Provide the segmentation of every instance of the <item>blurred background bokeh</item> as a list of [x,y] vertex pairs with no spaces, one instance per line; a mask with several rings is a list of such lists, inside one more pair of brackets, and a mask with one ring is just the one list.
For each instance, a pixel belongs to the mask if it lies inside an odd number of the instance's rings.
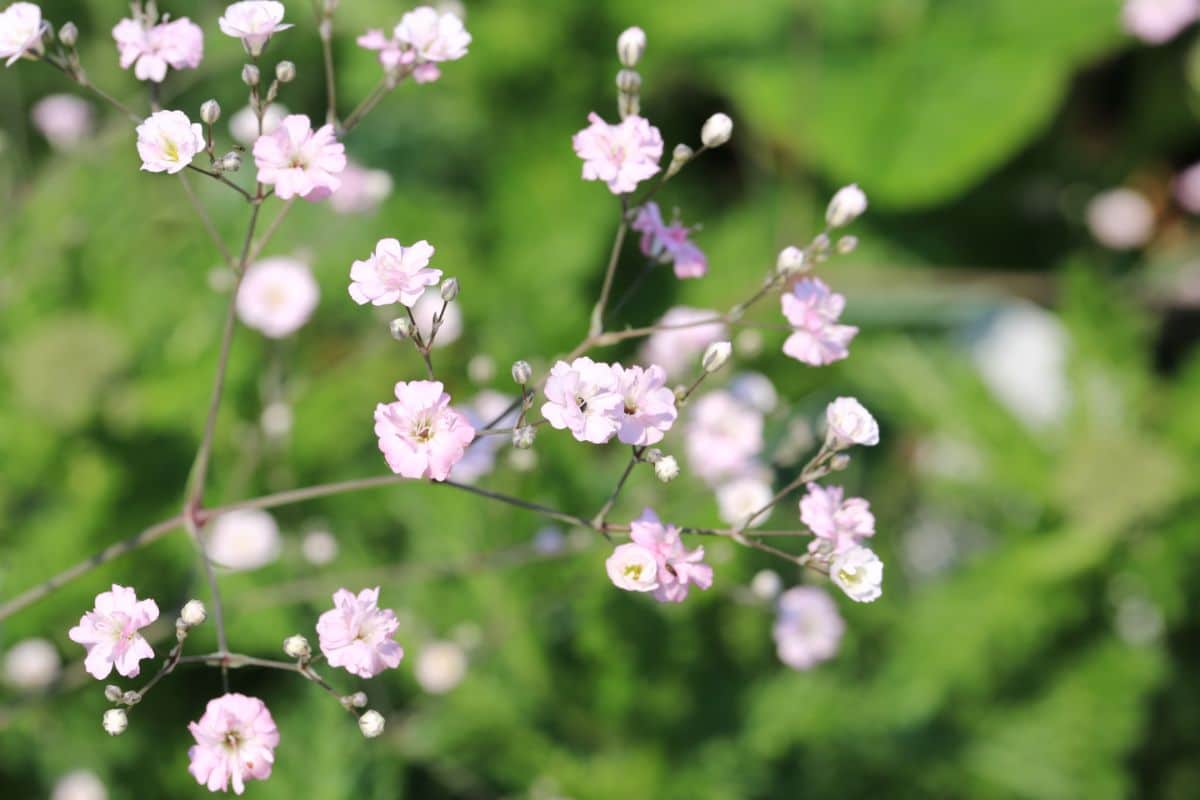
[[[264,567],[221,573],[234,650],[275,658],[286,634],[308,634],[336,588],[381,585],[383,602],[401,613],[405,663],[363,687],[390,719],[387,735],[369,743],[332,699],[294,676],[247,669],[233,673],[234,689],[264,698],[283,731],[274,776],[247,789],[257,798],[713,798],[858,797],[1083,798],[1200,796],[1200,622],[1196,619],[1200,440],[1200,245],[1185,171],[1200,155],[1200,40],[1192,29],[1153,45],[1123,31],[1119,0],[753,0],[749,2],[481,0],[464,5],[472,50],[431,86],[403,85],[346,140],[351,159],[376,174],[360,209],[300,204],[265,254],[308,262],[322,289],[312,321],[283,342],[239,329],[215,449],[209,504],[315,483],[384,473],[370,414],[396,381],[421,375],[418,356],[389,337],[386,316],[354,305],[346,295],[348,268],[384,236],[433,242],[439,266],[460,280],[461,334],[433,355],[453,397],[485,410],[513,391],[508,365],[524,357],[539,369],[582,337],[615,224],[615,203],[603,186],[582,182],[569,139],[592,109],[615,119],[616,34],[633,23],[647,30],[642,108],[668,142],[694,142],[707,115],[724,110],[736,121],[734,141],[690,166],[660,194],[664,208],[679,207],[711,261],[707,278],[680,283],[663,267],[619,313],[619,324],[646,325],[674,305],[723,309],[753,289],[782,246],[809,242],[836,187],[858,181],[871,199],[856,252],[822,270],[862,330],[847,361],[815,370],[781,356],[782,331],[749,327],[735,335],[736,369],[767,417],[768,464],[776,487],[791,479],[806,433],[831,397],[853,393],[881,420],[882,445],[857,456],[841,482],[871,501],[887,571],[883,599],[866,606],[836,598],[848,628],[836,658],[802,673],[781,664],[773,647],[772,569],[786,586],[811,580],[763,554],[709,542],[715,588],[669,608],[614,589],[604,575],[605,543],[521,512],[435,487],[408,485],[281,508]],[[21,62],[0,76],[0,600],[176,511],[202,425],[230,280],[174,179],[140,173],[129,122],[87,96],[96,127],[80,141],[49,135],[30,115],[39,98],[79,91],[46,66]],[[114,800],[207,796],[187,773],[188,723],[221,688],[216,671],[183,667],[156,690],[119,739],[99,728],[106,701],[65,632],[111,581],[135,586],[164,609],[159,649],[170,646],[170,614],[191,596],[208,597],[189,539],[179,532],[83,577],[0,625],[0,797],[102,798],[79,776],[68,795],[62,777],[87,769]],[[585,515],[603,503],[627,455],[543,431],[531,457],[500,448],[480,484]],[[245,104],[241,46],[215,28],[223,3],[175,1],[160,6],[205,28],[205,64],[167,79],[164,103],[196,117],[202,100],[217,97],[228,119]],[[41,3],[48,19],[78,24],[82,59],[95,83],[142,109],[145,89],[119,67],[109,31],[126,9],[111,0]],[[679,430],[664,445],[681,456],[685,475],[667,488],[643,474],[627,489],[613,517],[628,520],[650,504],[668,521],[720,525],[714,492],[689,474]],[[396,22],[407,4],[342,2],[335,50],[344,112],[376,82],[380,67],[353,37]],[[271,43],[266,60],[293,59],[300,73],[280,102],[319,119],[325,102],[310,4],[288,0],[293,29]],[[245,206],[222,186],[194,182],[227,240],[241,237]],[[769,527],[799,527],[794,501],[775,510]],[[624,287],[643,266],[631,247],[616,280]],[[206,625],[190,652],[216,646]],[[360,683],[340,673],[330,677],[346,693]],[[779,322],[773,302],[751,318]],[[635,343],[602,355],[635,359]]]

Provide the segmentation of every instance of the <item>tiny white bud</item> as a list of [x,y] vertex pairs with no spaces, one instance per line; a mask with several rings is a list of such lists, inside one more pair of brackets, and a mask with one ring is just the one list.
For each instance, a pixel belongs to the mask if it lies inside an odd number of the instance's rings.
[[67,21],[60,29],[58,33],[58,39],[65,47],[74,48],[78,38],[78,28],[73,22]]
[[731,356],[732,350],[732,344],[728,341],[720,341],[710,344],[703,354],[701,361],[701,365],[705,372],[710,373],[715,372],[725,365]]
[[455,277],[449,277],[441,284],[440,291],[441,298],[447,303],[455,300],[459,294],[459,283]]
[[648,448],[642,455],[642,460],[651,464],[656,464],[664,457],[664,453],[659,448]]
[[531,448],[535,440],[536,434],[536,429],[532,426],[520,426],[514,429],[512,437],[513,446],[518,449],[525,450]]
[[348,696],[348,701],[350,706],[358,708],[362,708],[366,706],[368,699],[365,692],[360,691]]
[[260,72],[257,66],[250,64],[245,64],[240,75],[243,83],[250,87],[256,87],[260,82]]
[[118,686],[109,684],[105,688],[105,699],[112,703],[120,702],[124,694],[122,689]]
[[635,95],[639,93],[641,86],[641,77],[635,70],[629,69],[623,69],[618,72],[616,80],[616,84],[620,92],[627,94]]
[[851,458],[848,454],[842,453],[838,453],[831,458],[830,463],[830,469],[834,471],[840,471],[844,470],[849,466]]
[[141,700],[141,695],[135,691],[132,690],[124,692],[121,700],[125,705],[132,706],[138,704]]
[[843,236],[836,242],[836,249],[839,254],[848,254],[852,252],[857,248],[858,242],[858,238],[854,236]]
[[829,248],[831,243],[828,234],[822,233],[813,238],[812,245],[813,250],[822,256]]
[[128,721],[126,712],[120,708],[113,708],[105,711],[103,715],[102,722],[103,729],[111,736],[116,736],[121,734],[128,728]]
[[207,615],[205,606],[200,600],[192,599],[187,602],[181,610],[180,619],[186,626],[193,627],[202,624],[205,620]]
[[838,190],[829,203],[826,213],[826,220],[828,225],[835,228],[845,226],[863,214],[867,210],[868,202],[865,193],[854,183]]
[[782,588],[782,578],[777,572],[767,569],[758,571],[753,577],[750,586],[751,593],[757,598],[764,601],[769,601],[775,598],[780,592]]
[[359,726],[362,733],[366,738],[375,738],[381,735],[385,726],[385,721],[382,715],[374,710],[366,710],[359,718]]
[[283,643],[283,649],[286,655],[297,660],[305,660],[312,656],[311,647],[307,639],[303,636],[298,634],[287,637]]
[[680,471],[677,461],[674,457],[669,455],[661,457],[654,465],[655,476],[663,483],[668,483],[675,479],[679,475]]
[[672,155],[672,159],[668,167],[666,175],[667,178],[672,177],[680,171],[694,156],[694,150],[689,146],[685,144],[678,144],[673,150]]
[[240,169],[242,161],[240,154],[235,151],[231,151],[223,156],[219,161],[220,170],[224,172],[236,172]]
[[640,60],[646,48],[647,40],[645,32],[640,27],[630,27],[620,34],[617,41],[617,50],[620,62],[624,66],[630,68],[635,67]]
[[776,269],[782,275],[791,275],[806,272],[810,266],[804,250],[795,246],[789,246],[781,250],[777,258]]
[[709,117],[702,127],[701,140],[705,147],[716,148],[728,142],[732,136],[733,123],[730,117],[723,113],[716,113]]
[[398,341],[403,341],[411,337],[413,330],[413,324],[407,317],[399,317],[391,321],[389,325],[391,336]]
[[219,103],[214,99],[209,99],[202,104],[200,110],[200,116],[202,121],[208,125],[213,125],[219,120],[221,113],[221,109]]
[[296,67],[293,62],[284,60],[278,63],[275,69],[276,79],[281,83],[285,84],[294,80],[296,76]]
[[511,370],[512,379],[519,385],[527,384],[532,379],[532,369],[530,363],[524,360],[519,360],[513,363]]

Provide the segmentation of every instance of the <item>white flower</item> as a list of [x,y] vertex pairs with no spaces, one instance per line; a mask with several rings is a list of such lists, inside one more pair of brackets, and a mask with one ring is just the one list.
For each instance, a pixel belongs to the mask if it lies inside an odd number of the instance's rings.
[[[230,134],[238,142],[243,145],[250,146],[259,138],[258,120],[253,107],[247,106],[232,114],[229,124]],[[265,107],[262,125],[262,135],[269,135],[275,132],[284,119],[290,114],[285,105],[273,103]]]
[[787,591],[779,598],[777,619],[773,628],[773,635],[781,662],[796,670],[806,670],[834,656],[839,646],[845,627],[834,602],[823,590],[815,587],[796,587]]
[[[425,291],[412,307],[412,313],[424,341],[428,342],[435,315],[442,309],[444,302],[437,288],[431,287]],[[461,309],[457,303],[449,303],[446,308],[441,325],[433,342],[433,349],[444,347],[456,341],[461,336],[463,329],[463,321]]]
[[303,557],[310,563],[318,566],[330,563],[337,557],[339,546],[336,538],[329,531],[317,530],[306,534],[302,542],[301,548]]
[[205,620],[207,615],[205,606],[200,600],[192,599],[187,602],[181,610],[180,619],[186,627],[193,627],[202,624]]
[[620,62],[626,68],[634,68],[640,60],[645,50],[647,43],[646,33],[639,27],[630,27],[620,34],[617,41],[617,50]]
[[307,265],[293,258],[275,257],[256,262],[247,269],[237,295],[237,313],[243,323],[271,338],[284,338],[298,330],[310,317],[318,302],[319,288]]
[[[731,525],[743,524],[749,517],[771,501],[773,493],[769,483],[754,476],[746,476],[734,480],[719,487],[716,492],[720,517],[725,522]],[[749,527],[759,527],[770,517],[770,510],[764,512],[751,522]]]
[[748,406],[764,414],[769,414],[778,406],[778,394],[773,384],[767,376],[757,372],[746,372],[735,376],[729,387],[729,391],[734,397]]
[[54,148],[64,151],[74,150],[87,141],[92,134],[94,129],[92,106],[86,101],[73,95],[65,94],[55,94],[44,97],[31,108],[31,118],[34,125]]
[[1020,304],[1003,309],[989,320],[983,333],[970,347],[972,359],[984,383],[996,398],[1027,426],[1033,429],[1044,429],[1062,421],[1071,404],[1071,392],[1067,372],[1070,337],[1064,325],[1056,315],[1032,304]]
[[4,681],[16,689],[27,691],[39,691],[47,688],[57,679],[61,671],[61,661],[58,651],[50,641],[40,638],[30,638],[18,642],[9,649],[4,658]]
[[215,562],[233,570],[249,570],[259,568],[276,560],[280,550],[280,538],[278,526],[270,514],[260,509],[239,509],[222,514],[213,521],[206,535],[207,554]]
[[382,715],[378,712],[374,710],[366,710],[359,718],[359,728],[365,738],[376,738],[382,734],[385,726],[385,721]]
[[143,162],[141,169],[150,172],[178,173],[187,167],[198,153],[205,149],[205,139],[202,126],[198,123],[192,123],[184,112],[172,110],[155,112],[136,128],[138,152]]
[[43,50],[42,37],[48,25],[42,21],[40,8],[36,4],[25,2],[17,2],[8,6],[0,15],[0,58],[7,58],[6,66],[10,66],[26,54],[41,54]]
[[606,569],[611,580],[617,587],[628,591],[649,592],[658,588],[656,555],[638,544],[628,543],[618,546],[606,561]]
[[708,373],[714,373],[727,363],[732,353],[732,344],[728,341],[718,341],[709,345],[702,356],[701,363],[703,370]]
[[835,194],[828,205],[826,213],[826,221],[829,226],[835,228],[845,226],[860,216],[866,211],[868,203],[865,193],[855,183],[839,189]]
[[871,602],[882,596],[883,563],[873,551],[864,547],[855,547],[835,557],[830,566],[830,579],[853,600],[857,602]]
[[258,56],[267,42],[274,33],[291,28],[292,24],[281,24],[285,13],[284,4],[272,0],[243,0],[227,7],[223,16],[219,18],[218,23],[221,31],[227,35],[240,39],[247,52],[253,56]]
[[764,569],[756,573],[753,577],[750,584],[750,591],[758,599],[768,601],[779,595],[782,587],[782,578],[776,571],[768,569]]
[[828,405],[826,415],[830,444],[839,449],[854,445],[875,446],[879,441],[879,426],[872,416],[855,398],[839,397]]
[[704,146],[711,149],[721,146],[730,140],[733,128],[733,123],[730,117],[723,113],[716,113],[709,117],[702,127],[701,140]]
[[291,658],[296,659],[308,659],[312,654],[311,646],[308,640],[303,636],[298,634],[287,637],[284,641],[283,648],[284,653]]
[[414,675],[419,685],[426,691],[432,694],[443,694],[455,688],[465,677],[467,666],[467,658],[462,648],[456,642],[440,641],[427,644],[418,655],[414,667]]
[[1148,242],[1154,232],[1155,212],[1148,200],[1139,192],[1125,187],[1103,192],[1092,199],[1086,209],[1087,225],[1094,238],[1105,247],[1116,250],[1128,250],[1140,247]]
[[105,785],[95,773],[87,770],[76,770],[66,774],[56,782],[51,795],[51,800],[107,800],[108,794]]
[[105,711],[102,718],[102,727],[109,735],[114,736],[120,735],[127,729],[128,721],[126,712],[120,708],[112,708]]
[[654,463],[654,469],[656,477],[663,483],[668,483],[675,479],[680,473],[680,469],[676,458],[670,455],[661,457],[658,461]]

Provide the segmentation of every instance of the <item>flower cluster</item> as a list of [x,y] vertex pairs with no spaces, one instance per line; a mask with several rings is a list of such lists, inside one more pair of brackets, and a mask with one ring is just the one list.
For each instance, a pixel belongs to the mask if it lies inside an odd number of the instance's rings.
[[134,68],[134,75],[139,80],[160,83],[164,81],[168,68],[177,70],[194,69],[199,66],[203,56],[203,30],[186,17],[159,22],[139,16],[123,19],[113,28],[112,35],[118,49],[120,66],[124,69]]
[[542,415],[555,429],[568,429],[578,441],[601,444],[616,436],[620,442],[640,447],[659,443],[677,418],[675,394],[666,384],[666,374],[662,367],[654,364],[646,368],[596,362],[584,356],[568,363],[560,360],[552,369],[545,386],[546,403],[542,407]]
[[694,585],[703,590],[711,588],[713,577],[712,567],[704,562],[704,547],[688,550],[682,543],[679,527],[663,524],[653,510],[645,509],[642,515],[630,525],[632,542],[618,546],[606,562],[607,573],[615,586],[628,591],[651,592],[658,602],[683,602],[688,595],[690,586]]
[[449,12],[440,13],[430,6],[422,6],[403,15],[389,38],[381,29],[370,29],[356,41],[367,50],[377,51],[380,63],[390,75],[398,76],[408,70],[417,83],[429,83],[437,80],[441,74],[439,64],[464,58],[472,39],[458,16]]

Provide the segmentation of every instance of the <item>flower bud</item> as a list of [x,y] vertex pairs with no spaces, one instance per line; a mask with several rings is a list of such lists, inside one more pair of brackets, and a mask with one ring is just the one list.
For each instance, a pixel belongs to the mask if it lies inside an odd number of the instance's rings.
[[866,211],[868,203],[865,193],[855,183],[839,189],[835,194],[828,205],[826,213],[826,221],[829,226],[835,228],[847,225]]
[[398,341],[404,341],[411,337],[413,332],[413,325],[411,320],[405,317],[399,317],[391,321],[389,325],[391,336]]
[[830,238],[826,233],[822,233],[814,237],[811,245],[813,249],[817,254],[822,256],[826,254],[831,244]]
[[637,95],[621,94],[618,97],[618,104],[619,116],[623,119],[633,116],[637,116],[640,111],[640,103]]
[[136,691],[131,690],[124,692],[121,702],[128,706],[132,706],[138,704],[142,699],[140,694]]
[[242,161],[241,155],[235,151],[231,151],[223,156],[218,163],[221,172],[236,172],[240,169]]
[[730,357],[732,352],[732,344],[728,341],[719,341],[710,344],[703,354],[701,361],[702,367],[706,373],[713,373],[723,367]]
[[454,301],[459,294],[459,283],[456,278],[451,277],[442,282],[440,289],[440,295],[444,302],[448,303]]
[[188,627],[193,627],[202,624],[205,620],[207,615],[205,606],[200,600],[192,599],[187,602],[182,608],[180,616],[180,621]]
[[105,711],[103,715],[102,722],[103,729],[111,736],[116,736],[121,734],[128,728],[128,721],[126,712],[120,708],[113,708]]
[[348,703],[351,707],[360,708],[365,707],[368,701],[366,693],[361,691],[358,691],[346,697]]
[[673,456],[663,456],[654,465],[655,476],[663,483],[668,483],[675,479],[679,475],[680,471],[677,461]]
[[623,69],[618,72],[616,80],[616,84],[620,92],[631,95],[635,95],[640,92],[641,84],[641,77],[635,70],[629,69]]
[[672,177],[680,171],[694,156],[694,150],[689,146],[685,144],[677,144],[672,153],[672,159],[667,169],[666,178]]
[[292,61],[280,61],[276,66],[275,71],[276,78],[279,82],[284,84],[289,83],[295,79],[296,75],[296,66]]
[[791,275],[806,272],[810,266],[804,250],[795,246],[789,246],[781,250],[777,258],[776,268],[780,275]]
[[241,78],[244,84],[250,87],[256,87],[260,82],[260,72],[257,66],[250,64],[245,64],[241,73]]
[[200,116],[202,121],[208,125],[213,125],[219,120],[221,113],[221,109],[219,103],[214,99],[209,99],[202,104],[200,110]]
[[532,368],[528,361],[523,360],[519,360],[513,363],[511,370],[511,374],[513,381],[519,385],[525,385],[532,379]]
[[116,703],[121,701],[123,694],[123,690],[118,686],[109,684],[105,688],[105,698],[110,702]]
[[644,451],[641,458],[647,463],[654,464],[658,463],[664,456],[664,454],[659,448],[649,448]]
[[69,21],[59,28],[58,39],[61,44],[68,48],[73,48],[76,44],[78,37],[78,28],[73,22]]
[[374,710],[366,710],[359,718],[359,726],[362,733],[366,738],[375,738],[381,735],[385,726],[385,721],[382,715]]
[[836,249],[839,254],[848,254],[852,252],[857,248],[858,242],[858,238],[854,236],[844,236],[839,239],[836,244]]
[[830,463],[830,469],[834,471],[841,471],[846,469],[850,465],[851,457],[845,453],[838,453],[831,458]]
[[717,148],[730,140],[733,128],[733,123],[730,117],[723,113],[716,113],[709,117],[702,127],[701,140],[706,148]]
[[620,34],[617,41],[617,50],[620,62],[624,67],[631,68],[635,67],[640,60],[646,48],[647,40],[645,32],[640,27],[630,27]]
[[780,593],[783,584],[781,576],[773,570],[765,569],[759,571],[753,576],[750,586],[751,593],[760,600],[765,601],[773,600]]
[[307,639],[303,636],[298,634],[287,637],[284,641],[283,646],[284,653],[291,658],[299,660],[306,660],[312,656],[311,647]]
[[525,450],[531,448],[535,440],[536,434],[536,429],[532,426],[526,426],[517,427],[513,430],[512,441],[514,447],[518,449]]

